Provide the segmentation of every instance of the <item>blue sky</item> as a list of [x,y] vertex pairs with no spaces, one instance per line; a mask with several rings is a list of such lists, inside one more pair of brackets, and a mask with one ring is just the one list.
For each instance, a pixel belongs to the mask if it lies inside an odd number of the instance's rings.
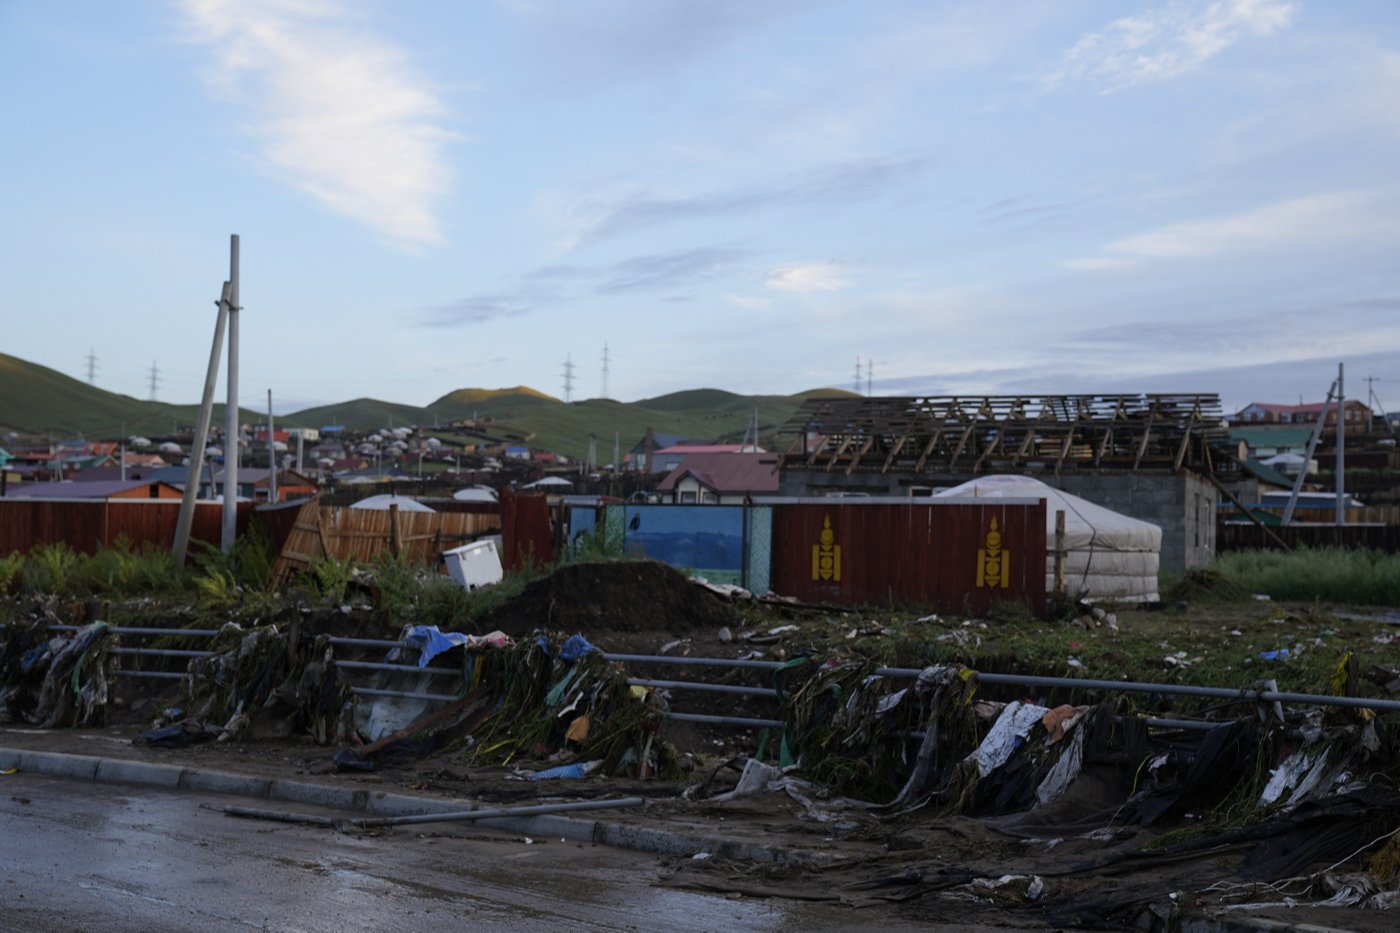
[[1160,2],[822,2],[818,0],[396,0],[0,1],[0,193],[2,350],[84,379],[93,352],[98,386],[146,399],[153,365],[161,401],[198,401],[231,232],[242,236],[242,402],[260,408],[271,388],[281,411],[366,395],[421,406],[458,387],[527,385],[563,397],[565,359],[574,363],[573,399],[600,396],[606,343],[611,397],[630,400],[706,385],[755,394],[852,385],[858,358],[878,394],[1219,391],[1227,402],[1320,400],[1343,360],[1350,394],[1365,396],[1367,374],[1388,411],[1400,405],[1400,8],[1391,0],[1164,0]]

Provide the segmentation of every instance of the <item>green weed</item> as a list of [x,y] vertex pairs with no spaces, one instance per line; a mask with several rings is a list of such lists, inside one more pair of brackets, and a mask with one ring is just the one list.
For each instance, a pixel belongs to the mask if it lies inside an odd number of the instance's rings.
[[17,590],[23,578],[25,560],[24,555],[17,551],[13,551],[9,556],[0,558],[0,595],[7,595]]
[[342,561],[331,555],[327,555],[316,559],[311,566],[310,573],[318,592],[322,598],[333,604],[343,602],[345,598],[354,575],[355,565],[353,560],[347,559]]
[[1327,549],[1302,549],[1290,552],[1258,551],[1229,552],[1220,556],[1213,567],[1247,594],[1266,594],[1276,600],[1337,602],[1355,605],[1390,606],[1400,605],[1400,556],[1372,550]]
[[39,592],[51,594],[67,594],[81,565],[81,557],[63,541],[37,547],[31,550],[25,566],[25,583]]

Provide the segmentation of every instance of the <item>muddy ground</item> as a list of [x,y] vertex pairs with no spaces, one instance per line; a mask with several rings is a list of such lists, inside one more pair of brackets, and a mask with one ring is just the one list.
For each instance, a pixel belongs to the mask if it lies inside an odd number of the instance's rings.
[[[454,750],[388,763],[369,773],[322,774],[334,749],[304,739],[141,750],[141,756],[192,766],[331,780],[363,787],[475,798],[484,802],[532,801],[547,792],[582,797],[634,794],[651,799],[650,818],[689,825],[744,827],[772,844],[832,854],[822,867],[731,865],[720,860],[676,861],[665,882],[746,896],[833,900],[933,926],[970,921],[1023,928],[1133,924],[1155,903],[1207,910],[1240,900],[1263,902],[1293,896],[1273,889],[1245,890],[1236,882],[1239,852],[1229,847],[1172,859],[1140,857],[1152,839],[1182,827],[1136,828],[1108,838],[1016,838],[995,830],[986,819],[915,814],[892,820],[857,814],[824,821],[782,794],[721,804],[682,801],[682,792],[711,777],[710,793],[730,788],[738,776],[724,762],[759,751],[760,735],[750,730],[668,722],[663,735],[683,753],[683,772],[673,781],[593,777],[550,788],[508,778],[516,766],[475,767]],[[1351,607],[1198,600],[1149,610],[1122,607],[1038,621],[1012,605],[975,620],[915,609],[843,609],[729,598],[692,583],[663,564],[624,562],[570,565],[527,586],[519,596],[478,621],[475,635],[495,628],[521,639],[541,628],[563,635],[580,633],[606,652],[784,660],[798,653],[861,654],[898,667],[957,662],[981,671],[1241,687],[1272,678],[1282,690],[1329,694],[1336,686],[1362,696],[1400,696],[1400,614]],[[175,696],[160,682],[122,680],[107,729],[74,731],[63,739],[73,752],[134,754],[129,743]],[[278,625],[354,637],[395,638],[399,630],[361,598],[342,605],[285,607],[274,616]],[[775,700],[671,690],[672,710],[781,719]],[[1158,716],[1231,717],[1249,709],[1229,702],[1187,700],[1164,693],[1126,695],[1133,707]],[[770,674],[630,664],[633,676],[771,686]],[[1088,691],[985,686],[978,697],[1045,704],[1097,702],[1103,695]],[[1390,929],[1382,912],[1322,912],[1306,916],[1313,923],[1359,929]],[[144,624],[189,624],[190,611],[147,603]],[[32,730],[7,726],[4,743],[54,742],[54,736],[25,738]],[[56,618],[80,622],[92,609],[78,604],[56,607]],[[1295,907],[1271,911],[1297,923],[1306,917]],[[1011,879],[977,889],[973,878]],[[359,659],[383,657],[366,648]]]

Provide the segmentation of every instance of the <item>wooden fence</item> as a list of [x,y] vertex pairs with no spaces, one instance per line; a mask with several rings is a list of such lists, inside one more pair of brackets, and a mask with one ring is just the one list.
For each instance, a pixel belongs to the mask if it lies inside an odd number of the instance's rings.
[[1279,544],[1269,533],[1276,535],[1289,547],[1371,549],[1400,554],[1400,525],[1356,524],[1341,526],[1326,524],[1291,524],[1287,526],[1268,526],[1268,531],[1251,523],[1229,522],[1218,524],[1216,540],[1218,552],[1258,549],[1279,549]]
[[312,500],[303,505],[292,526],[274,569],[275,578],[280,581],[292,572],[309,570],[316,561],[329,556],[339,561],[369,562],[384,551],[401,554],[409,561],[420,563],[437,563],[442,551],[471,541],[501,529],[500,515],[490,514],[450,513],[359,509],[321,506]]
[[[63,542],[77,552],[91,554],[100,549],[114,546],[122,538],[138,549],[148,546],[167,548],[172,546],[181,503],[178,499],[51,500],[22,498],[2,498],[0,502],[0,556],[15,552],[27,553],[34,548]],[[221,538],[222,503],[202,500],[196,504],[191,538],[218,546]],[[252,503],[238,503],[237,519],[239,533],[245,531],[252,511]]]

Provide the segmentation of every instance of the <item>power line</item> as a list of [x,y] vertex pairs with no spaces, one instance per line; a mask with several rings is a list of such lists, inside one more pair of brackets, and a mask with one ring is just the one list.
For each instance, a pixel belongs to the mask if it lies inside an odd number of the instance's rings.
[[564,381],[564,400],[566,404],[571,403],[574,377],[574,365],[571,360],[571,354],[566,354],[566,360],[563,365]]
[[602,356],[602,385],[601,398],[605,399],[609,398],[610,357],[608,345],[605,341]]

